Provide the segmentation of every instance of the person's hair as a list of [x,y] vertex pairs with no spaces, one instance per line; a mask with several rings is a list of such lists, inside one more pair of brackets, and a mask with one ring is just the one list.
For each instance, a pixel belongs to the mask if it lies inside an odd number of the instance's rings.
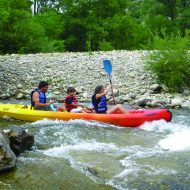
[[100,91],[105,87],[102,85],[97,85],[95,89],[94,94],[96,94],[100,93]]
[[41,89],[43,87],[48,86],[48,82],[44,81],[41,81],[39,84],[38,88]]
[[76,92],[75,88],[71,87],[68,87],[67,89],[67,93],[74,92]]

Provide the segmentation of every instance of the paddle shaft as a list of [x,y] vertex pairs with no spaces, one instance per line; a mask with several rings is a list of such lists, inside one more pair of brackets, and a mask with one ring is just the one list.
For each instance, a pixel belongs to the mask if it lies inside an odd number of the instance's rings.
[[110,75],[109,74],[109,78],[111,86],[111,87],[112,96],[113,100],[115,106],[116,104],[114,96],[112,83]]
[[85,108],[89,110],[93,110],[93,108],[90,108],[86,106],[82,105],[80,105],[80,106]]

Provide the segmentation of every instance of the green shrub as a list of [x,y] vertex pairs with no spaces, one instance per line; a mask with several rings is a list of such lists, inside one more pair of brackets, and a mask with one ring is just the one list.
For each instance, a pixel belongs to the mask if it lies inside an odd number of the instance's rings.
[[186,32],[185,36],[182,37],[180,33],[174,34],[170,36],[165,36],[167,35],[163,32],[162,31],[163,38],[162,38],[157,35],[153,37],[153,40],[150,48],[155,50],[149,52],[146,58],[145,63],[145,67],[156,75],[159,81],[160,82],[166,85],[170,88],[171,92],[176,90],[180,87],[185,87],[189,85],[190,83],[190,54],[188,50],[190,43],[190,39],[189,34],[190,33]]
[[106,40],[101,41],[103,42],[99,42],[99,47],[100,51],[110,51],[114,50],[114,48],[111,44],[111,43],[106,41]]

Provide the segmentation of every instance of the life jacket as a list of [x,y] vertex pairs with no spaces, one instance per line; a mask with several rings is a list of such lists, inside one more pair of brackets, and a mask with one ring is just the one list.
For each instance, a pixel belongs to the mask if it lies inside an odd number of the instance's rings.
[[76,98],[75,96],[66,96],[65,100],[64,101],[66,110],[69,112],[73,109],[78,107],[75,105],[77,103]]
[[92,98],[92,102],[93,108],[96,113],[106,113],[107,109],[107,102],[106,104],[107,101],[106,96],[103,96],[97,99],[96,100],[96,95],[93,95]]
[[44,103],[45,105],[46,101],[46,97],[45,93],[44,93],[40,90],[38,89],[36,89],[32,91],[30,96],[31,104],[31,108],[34,107],[35,107],[35,103],[32,98],[34,92],[38,92],[39,94],[39,101],[40,103]]

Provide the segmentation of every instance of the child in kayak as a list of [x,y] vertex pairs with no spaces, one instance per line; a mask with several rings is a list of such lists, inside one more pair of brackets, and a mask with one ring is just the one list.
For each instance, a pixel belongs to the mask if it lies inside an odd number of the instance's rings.
[[97,86],[96,86],[94,94],[92,97],[92,102],[93,108],[95,112],[96,113],[103,114],[122,113],[128,113],[128,112],[122,105],[118,104],[109,109],[107,109],[107,104],[111,103],[114,100],[112,99],[108,101],[107,100],[106,96],[105,96],[109,91],[111,89],[111,85],[109,85],[105,90],[103,85],[99,85]]
[[66,111],[74,113],[80,113],[84,112],[91,113],[90,108],[85,109],[77,107],[79,106],[84,107],[83,105],[78,103],[76,99],[75,92],[77,91],[72,87],[68,87],[67,90],[67,95],[64,100]]

